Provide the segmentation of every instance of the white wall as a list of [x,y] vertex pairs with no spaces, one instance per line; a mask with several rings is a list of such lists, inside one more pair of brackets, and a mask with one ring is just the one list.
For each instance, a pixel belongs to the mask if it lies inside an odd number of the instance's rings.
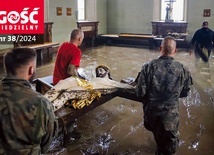
[[153,19],[151,20],[155,21],[158,21],[160,18],[160,13],[159,15],[160,9],[160,3],[161,5],[160,0],[154,0],[153,3]]
[[107,11],[107,32],[110,33],[117,33],[115,34],[122,33],[142,33],[146,34],[152,32],[151,26],[151,22],[153,18],[153,0],[108,0],[107,5],[108,10]]
[[[161,0],[108,0],[107,3],[107,33],[117,33],[115,34],[122,33],[152,33],[151,25],[151,21],[156,20],[158,20],[159,16],[158,14],[160,9],[159,2]],[[197,29],[201,27],[201,24],[203,20],[208,20],[209,24],[209,27],[214,30],[214,0],[187,0],[187,4],[186,21],[188,22],[187,33],[189,33],[189,37],[191,38],[193,34]],[[203,17],[203,10],[206,9],[211,9],[211,17]]]
[[96,3],[96,0],[85,0],[85,19],[91,21],[96,21],[97,19]]
[[[68,40],[69,40],[70,33],[72,29],[77,28],[77,23],[76,25],[77,20],[76,18],[77,4],[77,0],[45,0],[50,2],[49,3],[49,11],[45,10],[45,21],[48,19],[49,22],[54,22],[52,30],[53,31],[52,38],[53,42],[62,42]],[[86,20],[93,21],[99,21],[98,28],[98,34],[106,34],[107,32],[107,4],[107,0],[85,0],[86,2],[86,7],[85,5],[86,13],[86,17],[85,15]],[[56,7],[62,7],[63,12],[62,16],[57,16],[56,13]],[[71,6],[72,10],[72,16],[66,16],[66,8]],[[44,4],[48,6],[47,2]]]
[[[77,22],[76,18],[77,4],[77,0],[49,0],[49,9],[48,14],[49,12],[49,17],[44,18],[48,21],[45,22],[54,22],[52,30],[52,41],[55,42],[61,42],[68,41],[70,36],[71,31],[75,28],[77,28],[77,26],[76,22]],[[57,16],[56,11],[56,7],[62,7],[62,14],[61,16]],[[66,13],[66,8],[71,8],[72,10],[72,16],[67,16]],[[46,14],[47,17],[47,10],[45,10]]]
[[[205,1],[197,0],[188,0],[187,18],[188,24],[188,30],[187,30],[190,35],[191,38],[192,36],[195,31],[196,30],[201,27],[201,25],[202,21],[207,20],[209,22],[209,26],[213,31],[214,29],[214,0],[203,0]],[[205,9],[211,9],[211,16],[209,17],[203,17],[203,10]]]
[[106,34],[107,32],[107,1],[109,0],[97,0],[97,6],[96,4],[97,10],[97,21],[99,21],[98,28],[98,34]]

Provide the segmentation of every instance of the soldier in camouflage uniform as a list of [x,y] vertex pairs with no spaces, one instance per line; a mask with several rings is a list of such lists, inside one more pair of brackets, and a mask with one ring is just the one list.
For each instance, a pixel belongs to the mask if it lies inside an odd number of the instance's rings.
[[192,84],[192,79],[189,71],[180,63],[174,60],[173,56],[175,55],[176,51],[176,40],[172,37],[168,36],[163,39],[160,49],[161,55],[159,58],[145,64],[142,68],[137,81],[136,92],[139,97],[142,97],[143,108],[144,114],[144,124],[145,128],[152,132],[157,145],[156,151],[155,155],[170,155],[175,153],[178,148],[179,144],[179,134],[178,130],[179,122],[179,97],[186,97],[189,91]]
[[33,49],[27,48],[14,48],[4,56],[4,67],[6,72],[6,76],[2,80],[0,86],[0,154],[7,155],[38,155],[47,152],[54,136],[57,130],[57,122],[53,110],[52,104],[44,97],[33,89],[31,83],[34,77],[36,69],[36,53]]

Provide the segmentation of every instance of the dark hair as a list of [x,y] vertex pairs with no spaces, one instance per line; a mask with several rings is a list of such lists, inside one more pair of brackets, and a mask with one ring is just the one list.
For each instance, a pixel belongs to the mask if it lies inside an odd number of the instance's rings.
[[203,21],[202,24],[202,26],[208,26],[208,21]]
[[17,73],[17,69],[18,69],[22,66],[24,66],[28,64],[31,61],[36,58],[36,51],[33,49],[29,48],[17,47],[18,48],[13,48],[11,51],[7,52],[4,56],[3,62],[4,64],[5,72],[8,74],[14,75],[14,77]]
[[82,33],[82,30],[78,28],[76,29],[75,29],[71,32],[70,39],[72,40],[76,39],[76,35],[77,37],[81,31]]

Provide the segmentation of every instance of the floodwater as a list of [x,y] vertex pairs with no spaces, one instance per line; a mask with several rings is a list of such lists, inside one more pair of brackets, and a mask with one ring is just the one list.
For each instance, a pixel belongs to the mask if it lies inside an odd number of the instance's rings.
[[[116,97],[79,118],[76,122],[76,129],[80,134],[80,138],[77,140],[71,137],[66,137],[69,139],[67,147],[63,147],[55,148],[57,151],[51,154],[70,155],[154,155],[156,145],[152,133],[145,129],[143,123],[143,118],[142,103],[130,100],[124,98]],[[211,57],[209,64],[205,64],[201,61],[195,62],[194,55],[190,55],[185,49],[178,49],[175,59],[181,62],[188,67],[192,75],[194,84],[188,97],[180,99],[180,123],[179,127],[180,137],[180,146],[175,155],[214,155],[214,94],[213,90],[214,86],[214,58]],[[105,64],[110,67],[113,80],[118,81],[124,78],[131,77],[136,77],[143,64],[159,56],[159,50],[150,50],[142,48],[119,47],[109,46],[102,46],[84,50],[82,56],[81,67],[84,68],[89,78],[92,77],[91,72],[98,64]],[[37,76],[46,76],[51,74],[53,70],[53,63],[49,62],[38,67],[37,72]],[[60,137],[59,144],[64,137]]]

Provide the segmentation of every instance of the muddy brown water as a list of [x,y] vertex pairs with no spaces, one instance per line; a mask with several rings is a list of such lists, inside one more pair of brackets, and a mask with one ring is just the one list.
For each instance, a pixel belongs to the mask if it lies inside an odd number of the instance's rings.
[[[153,155],[156,146],[152,134],[143,127],[143,118],[142,103],[118,97],[116,97],[79,118],[76,122],[77,127],[76,128],[81,136],[79,140],[70,139],[69,144],[66,148],[61,146],[55,149],[59,150],[51,154],[70,155],[88,155],[92,154],[103,155]],[[180,137],[180,146],[175,155],[214,155],[214,97],[213,93],[214,79],[214,58],[211,57],[208,65],[200,61],[195,63],[194,55],[190,55],[185,49],[178,49],[175,59],[181,62],[190,69],[193,79],[194,84],[188,97],[180,99],[180,123],[179,127]],[[111,69],[111,73],[113,80],[119,81],[124,78],[131,77],[135,77],[140,70],[143,64],[159,56],[159,50],[150,50],[142,48],[119,47],[109,46],[102,46],[84,50],[82,57],[81,64],[89,78],[93,76],[93,71],[96,66],[100,64],[107,64]],[[37,72],[38,77],[46,76],[51,74],[53,70],[53,65],[54,59],[50,62],[44,63],[38,67]]]

